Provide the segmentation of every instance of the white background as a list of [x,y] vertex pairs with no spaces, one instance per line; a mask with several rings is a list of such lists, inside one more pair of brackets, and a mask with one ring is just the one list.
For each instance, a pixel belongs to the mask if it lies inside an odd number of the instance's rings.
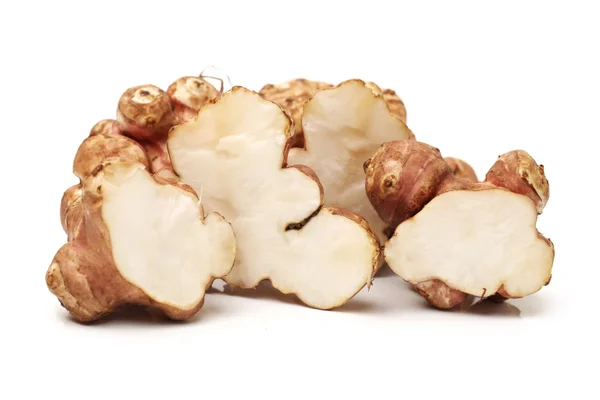
[[[2,255],[0,390],[1,399],[40,398],[82,399],[97,398],[269,398],[288,399],[403,398],[524,399],[555,395],[583,399],[598,398],[598,280],[599,276],[598,149],[600,97],[599,16],[593,1],[411,2],[369,0],[361,3],[316,1],[213,1],[189,2],[3,2],[0,8],[2,153],[1,240]],[[434,311],[396,275],[378,276],[370,292],[364,291],[339,311],[317,311],[259,289],[252,298],[210,293],[198,317],[186,323],[165,323],[153,316],[121,315],[90,326],[74,323],[45,287],[44,275],[55,252],[67,240],[59,222],[59,204],[64,189],[77,182],[71,170],[74,152],[97,120],[114,117],[117,100],[126,87],[150,82],[165,87],[178,76],[197,74],[208,63],[224,68],[235,83],[257,90],[264,84],[302,77],[337,83],[348,78],[362,78],[396,90],[406,102],[409,125],[419,139],[439,147],[444,155],[468,159],[482,178],[499,154],[515,149],[525,149],[544,165],[551,185],[550,201],[538,223],[539,230],[554,241],[556,252],[552,283],[530,298],[448,312]]]

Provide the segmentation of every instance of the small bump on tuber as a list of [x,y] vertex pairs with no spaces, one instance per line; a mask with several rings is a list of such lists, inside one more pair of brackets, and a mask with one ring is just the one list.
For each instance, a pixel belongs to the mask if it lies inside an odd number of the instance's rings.
[[221,94],[213,85],[201,77],[187,76],[178,79],[169,86],[166,93],[169,97],[175,114],[179,122],[183,122],[195,117],[199,109],[207,102],[217,97]]
[[474,182],[478,182],[477,176],[473,168],[466,162],[460,159],[452,157],[445,157],[444,159],[450,167],[454,175],[460,178],[468,180]]
[[543,165],[538,165],[532,157],[526,152],[522,150],[517,150],[501,155],[486,175],[486,181],[498,187],[504,187],[513,192],[522,194],[528,197],[535,203],[538,214],[541,214],[549,198],[549,183],[545,175],[544,169]]

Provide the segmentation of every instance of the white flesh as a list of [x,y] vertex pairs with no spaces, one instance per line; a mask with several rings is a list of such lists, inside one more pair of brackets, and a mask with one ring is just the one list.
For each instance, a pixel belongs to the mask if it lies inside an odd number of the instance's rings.
[[306,143],[306,150],[293,148],[290,152],[288,160],[289,165],[303,164],[308,166],[316,172],[323,186],[325,195],[325,204],[348,209],[364,217],[379,236],[382,243],[386,239],[383,234],[385,226],[368,200],[365,190],[365,177],[363,167],[364,162],[371,157],[384,142],[409,138],[410,132],[406,125],[390,113],[383,98],[375,96],[371,90],[359,81],[348,81],[335,88],[320,91],[305,105],[302,124]]
[[168,144],[174,168],[182,180],[202,195],[203,205],[207,211],[219,210],[233,225],[237,241],[236,263],[231,273],[224,278],[232,286],[252,288],[265,279],[270,279],[274,287],[285,293],[294,293],[309,306],[327,309],[342,305],[371,280],[377,251],[373,236],[358,224],[345,217],[333,214],[327,209],[323,209],[300,230],[285,230],[289,224],[301,222],[310,216],[321,204],[320,189],[317,183],[296,168],[281,169],[287,130],[291,129],[289,120],[278,106],[247,90],[236,88],[215,103],[203,107],[196,118],[173,129]]
[[393,238],[386,244],[385,257],[391,268],[404,279],[414,284],[434,278],[440,279],[453,288],[475,296],[492,296],[503,284],[505,292],[512,297],[521,297],[534,293],[543,287],[550,277],[554,255],[553,248],[539,236],[536,228],[537,212],[533,203],[527,197],[499,189],[477,191],[451,191],[437,197],[415,216],[399,225]]
[[103,202],[102,217],[109,231],[115,264],[123,277],[158,302],[186,310],[195,307],[204,297],[206,287],[213,277],[220,277],[230,272],[235,256],[235,241],[232,227],[219,214],[210,214],[202,221],[202,212],[198,204],[198,199],[190,193],[171,185],[163,185],[156,182],[141,165],[117,165],[107,167],[102,185]]

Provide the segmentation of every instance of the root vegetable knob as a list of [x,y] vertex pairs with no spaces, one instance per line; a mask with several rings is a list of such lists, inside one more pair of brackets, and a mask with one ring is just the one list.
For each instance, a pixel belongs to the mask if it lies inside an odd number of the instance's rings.
[[[370,200],[380,215],[395,228],[393,235],[385,245],[384,256],[391,269],[414,286],[434,307],[451,308],[462,302],[467,295],[485,298],[502,296],[508,298],[520,298],[536,292],[549,283],[554,259],[554,244],[535,229],[541,199],[548,191],[542,169],[523,151],[505,153],[487,174],[496,180],[479,182],[459,177],[442,157],[439,150],[426,144],[412,141],[395,141],[384,144],[365,165],[365,186]],[[525,180],[523,171],[528,171],[529,181]],[[541,193],[537,198],[531,195]]]
[[82,209],[81,205],[82,191],[82,187],[80,183],[72,186],[65,191],[61,200],[60,215],[62,226],[70,241],[73,236],[77,235],[82,219]]
[[195,117],[199,109],[207,102],[219,96],[220,92],[210,83],[201,77],[188,76],[179,78],[168,87],[167,92],[173,107],[174,112],[179,122],[183,122]]
[[403,221],[413,216],[420,211],[423,206],[436,196],[439,189],[445,181],[453,179],[453,174],[451,168],[443,159],[439,150],[424,143],[412,140],[390,141],[379,148],[373,157],[365,162],[364,166],[366,175],[365,184],[367,196],[380,218],[393,229]]
[[118,104],[117,119],[120,129],[126,134],[138,140],[158,140],[165,139],[170,129],[176,122],[175,117],[170,104],[169,96],[161,89],[153,85],[143,85],[130,88],[124,92],[120,99]]
[[543,165],[538,165],[532,157],[526,152],[522,150],[515,150],[500,156],[496,162],[489,171],[486,176],[486,181],[500,187],[504,187],[513,192],[522,194],[528,197],[536,204],[536,208],[539,214],[541,214],[549,198],[549,183],[545,175],[544,169]]
[[460,178],[468,180],[474,182],[478,182],[477,176],[473,168],[466,162],[460,159],[452,157],[446,157],[444,159],[450,167],[454,175]]
[[148,159],[144,150],[137,142],[127,137],[119,135],[111,135],[104,133],[98,133],[85,139],[79,147],[74,160],[73,169],[74,174],[82,180],[86,179],[106,160],[114,158],[125,161],[138,162],[149,168]]
[[100,135],[117,136],[122,134],[121,130],[117,121],[110,119],[106,119],[100,121],[93,126],[90,132],[89,136]]

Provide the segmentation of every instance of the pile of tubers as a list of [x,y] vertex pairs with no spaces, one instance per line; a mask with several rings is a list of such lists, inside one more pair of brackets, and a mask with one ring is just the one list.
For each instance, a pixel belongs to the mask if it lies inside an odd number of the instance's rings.
[[68,240],[56,253],[45,276],[48,288],[78,321],[94,321],[127,304],[156,307],[171,319],[182,320],[194,316],[202,306],[206,292],[215,279],[223,279],[230,288],[253,288],[266,279],[280,292],[294,294],[307,306],[320,309],[340,308],[364,287],[370,287],[378,270],[386,264],[438,309],[452,309],[471,296],[498,301],[531,295],[549,283],[554,259],[554,244],[538,232],[535,225],[549,198],[549,185],[542,168],[527,152],[518,149],[499,156],[481,182],[467,162],[442,155],[439,149],[418,140],[407,125],[405,102],[393,91],[355,78],[336,85],[302,79],[264,86],[258,93],[237,85],[223,92],[201,75],[178,78],[165,91],[151,84],[128,88],[118,101],[115,118],[99,121],[82,142],[74,158],[73,171],[80,181],[64,192],[59,215]]

